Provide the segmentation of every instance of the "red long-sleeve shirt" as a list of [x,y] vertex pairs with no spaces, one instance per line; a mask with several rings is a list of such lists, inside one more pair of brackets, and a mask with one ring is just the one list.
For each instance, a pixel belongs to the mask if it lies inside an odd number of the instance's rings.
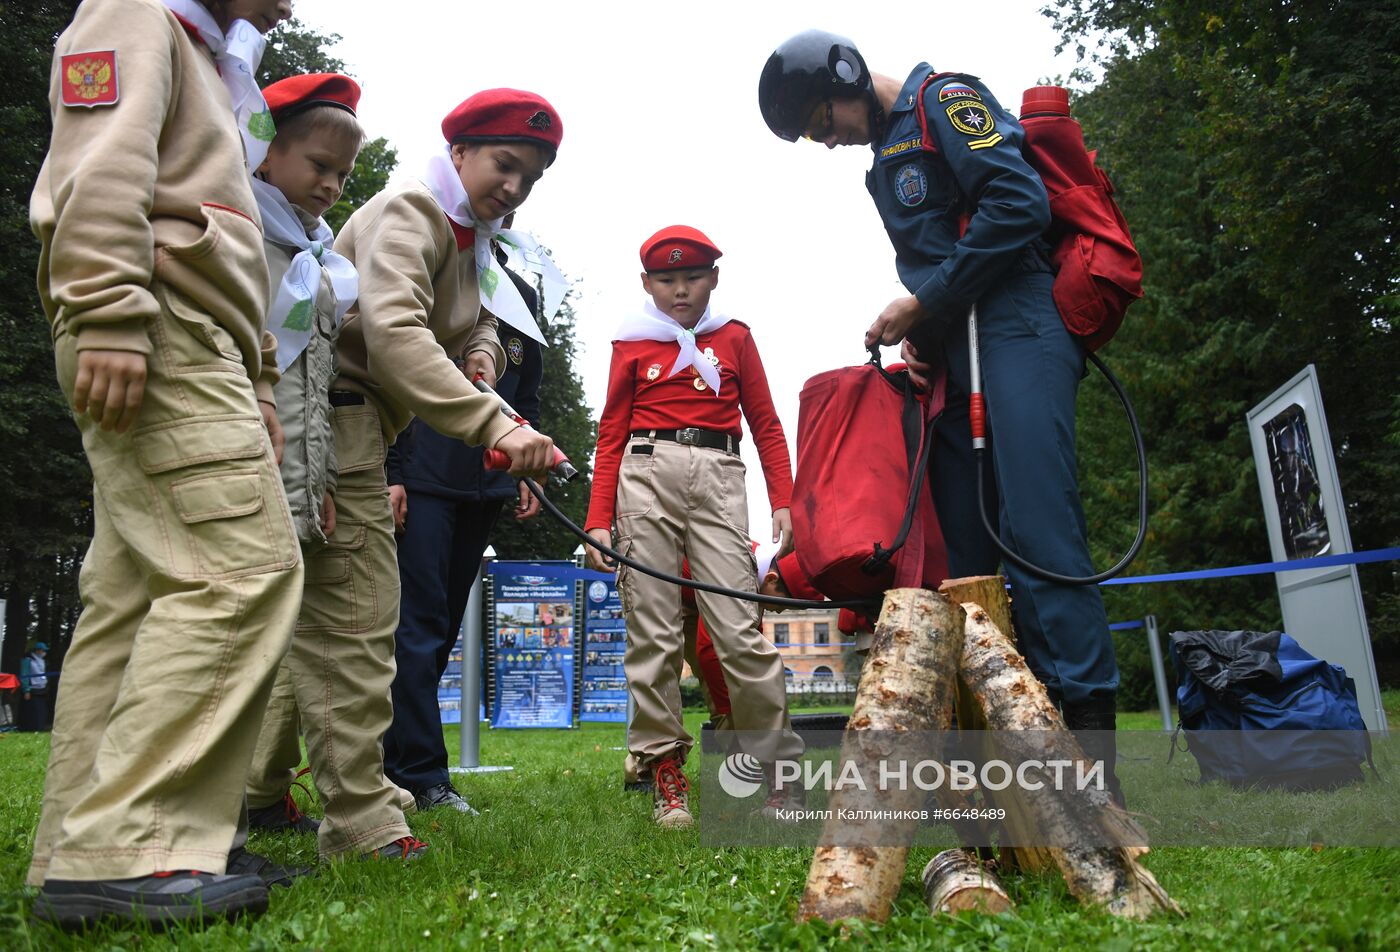
[[717,360],[721,384],[718,397],[707,386],[697,391],[698,374],[693,367],[683,368],[673,376],[667,376],[679,352],[675,341],[614,341],[607,396],[599,428],[587,530],[612,527],[619,467],[629,436],[634,430],[700,428],[742,437],[741,411],[749,423],[765,477],[771,509],[788,508],[792,489],[791,462],[783,429],[776,412],[760,356],[747,325],[733,319],[714,332],[696,337],[697,349],[703,353],[710,349]]

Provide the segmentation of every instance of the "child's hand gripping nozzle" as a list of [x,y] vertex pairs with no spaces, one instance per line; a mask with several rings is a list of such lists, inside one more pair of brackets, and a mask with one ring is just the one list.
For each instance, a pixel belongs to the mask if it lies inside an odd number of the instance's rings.
[[[474,386],[483,393],[494,396],[499,401],[501,412],[519,425],[530,428],[529,422],[522,416],[485,382],[480,374],[473,379]],[[554,458],[550,472],[564,482],[572,480],[579,473],[556,444],[554,448]],[[484,455],[484,464],[486,469],[491,470],[506,471],[510,469],[511,459],[505,452],[494,449],[486,449]]]

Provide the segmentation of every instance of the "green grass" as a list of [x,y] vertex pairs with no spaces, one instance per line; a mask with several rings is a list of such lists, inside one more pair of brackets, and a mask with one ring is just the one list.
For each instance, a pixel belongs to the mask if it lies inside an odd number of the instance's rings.
[[[319,875],[273,893],[270,913],[253,923],[215,926],[204,932],[102,929],[74,938],[28,921],[31,891],[22,886],[42,789],[47,735],[0,735],[6,794],[0,810],[0,949],[326,949],[335,950],[629,948],[816,948],[859,943],[891,948],[1098,949],[1250,949],[1393,948],[1400,924],[1400,849],[1157,849],[1144,862],[1189,915],[1185,919],[1130,923],[1079,906],[1052,877],[1006,877],[1005,885],[1019,908],[1012,917],[933,917],[923,905],[918,875],[933,850],[915,848],[889,923],[842,928],[792,922],[812,853],[804,849],[704,849],[697,830],[664,833],[651,825],[648,798],[620,791],[622,728],[612,725],[587,725],[575,731],[483,731],[482,762],[514,765],[513,772],[469,777],[458,784],[483,814],[478,819],[437,813],[409,818],[415,833],[433,844],[428,857],[414,864],[348,862],[322,868]],[[314,863],[314,838],[255,835],[252,848],[285,862]],[[1161,729],[1157,715],[1124,715],[1122,725]],[[1392,722],[1400,728],[1400,691],[1385,695]],[[448,750],[456,750],[457,730],[449,728]],[[687,715],[694,733],[701,716]]]

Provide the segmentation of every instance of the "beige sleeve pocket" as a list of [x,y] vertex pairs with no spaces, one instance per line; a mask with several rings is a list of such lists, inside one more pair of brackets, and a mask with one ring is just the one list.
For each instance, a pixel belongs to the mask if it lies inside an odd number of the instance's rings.
[[155,276],[191,301],[198,312],[207,316],[233,336],[246,367],[260,366],[262,337],[270,292],[270,283],[261,230],[251,217],[238,210],[207,203],[200,207],[205,217],[205,229],[198,239],[187,245],[165,246],[157,249]]

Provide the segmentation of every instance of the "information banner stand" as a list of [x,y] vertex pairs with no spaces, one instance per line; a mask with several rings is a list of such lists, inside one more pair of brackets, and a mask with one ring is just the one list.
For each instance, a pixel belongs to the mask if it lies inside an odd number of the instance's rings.
[[491,727],[496,728],[573,727],[575,669],[578,650],[575,621],[577,570],[570,562],[521,562],[495,561],[488,567],[489,602],[486,621],[490,647],[491,695]]
[[583,680],[581,721],[627,723],[628,690],[622,662],[627,639],[622,607],[614,580],[595,579],[584,583],[585,597]]

